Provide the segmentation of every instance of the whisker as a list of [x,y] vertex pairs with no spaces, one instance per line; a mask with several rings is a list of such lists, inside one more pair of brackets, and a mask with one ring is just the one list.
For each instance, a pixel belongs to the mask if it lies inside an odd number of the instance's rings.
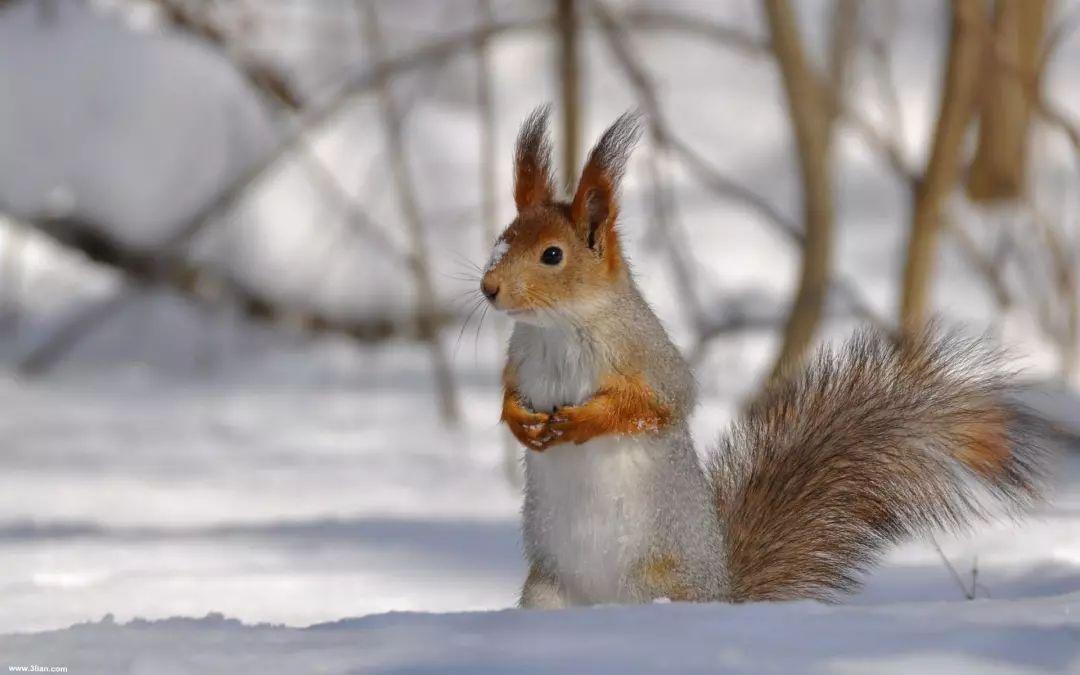
[[451,361],[455,361],[463,334],[469,322],[478,309],[485,303],[485,298],[481,298],[476,300],[463,323],[456,340],[453,352],[452,351]]
[[439,276],[456,280],[476,283],[480,283],[482,276],[466,273],[448,273],[440,272]]
[[453,255],[457,258],[456,262],[461,265],[478,273],[482,273],[484,271],[481,266],[467,257],[455,251],[451,251]]
[[474,338],[474,366],[479,364],[478,353],[478,344],[480,335],[480,331],[487,313],[487,312],[491,305],[487,304],[484,308],[479,320]]
[[451,297],[450,301],[456,310],[465,307],[471,301],[483,299],[482,295],[478,290],[470,289],[458,293]]

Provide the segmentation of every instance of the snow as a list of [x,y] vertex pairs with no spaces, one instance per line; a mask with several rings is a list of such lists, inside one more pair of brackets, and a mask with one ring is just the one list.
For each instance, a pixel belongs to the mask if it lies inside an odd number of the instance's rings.
[[492,250],[491,255],[485,268],[485,272],[493,270],[501,261],[509,250],[510,246],[509,242],[507,240],[500,238]]
[[[282,372],[223,373],[218,380],[70,375],[40,384],[0,380],[1,437],[10,439],[0,457],[0,636],[0,665],[67,665],[71,672],[397,672],[558,671],[573,665],[586,672],[646,672],[677,665],[684,670],[873,672],[916,667],[942,672],[996,668],[1003,672],[1080,668],[1076,613],[1080,607],[1080,457],[1070,455],[1061,466],[1053,499],[1033,519],[981,528],[976,536],[939,539],[966,584],[977,559],[977,601],[968,601],[925,541],[898,548],[849,605],[687,606],[582,609],[558,614],[511,611],[524,573],[518,531],[517,490],[505,479],[492,369],[463,367],[469,423],[457,433],[414,415],[417,406],[431,405],[424,350],[397,346],[355,355],[325,343],[305,355],[303,380],[277,363]],[[1075,424],[1080,401],[1060,389],[1032,393],[1031,403]],[[723,422],[722,401],[710,398],[694,421],[698,438],[711,438]],[[192,620],[212,612],[232,618]]]
[[116,17],[101,15],[86,3],[61,0],[50,11],[34,2],[14,3],[5,10],[0,26],[0,170],[0,206],[16,215],[75,214],[122,232],[139,244],[161,241],[273,145],[271,119],[233,69],[194,40],[178,36],[162,36],[129,30]]
[[0,651],[11,664],[63,665],[78,673],[347,673],[413,673],[550,672],[639,673],[662,672],[710,673],[817,672],[842,673],[932,672],[937,673],[1012,673],[1075,672],[1080,666],[1080,592],[1052,598],[997,602],[986,601],[901,604],[885,608],[820,606],[811,603],[722,606],[670,603],[624,608],[605,607],[554,612],[514,611],[438,615],[398,613],[328,623],[301,630],[267,625],[251,626],[217,616],[118,625],[110,619],[55,633],[0,638]]
[[[845,606],[787,605],[605,607],[544,614],[512,610],[523,577],[515,464],[498,424],[501,328],[468,329],[454,353],[466,417],[456,430],[438,423],[428,356],[421,346],[395,343],[372,347],[253,329],[222,310],[199,308],[166,293],[146,292],[81,344],[51,377],[29,381],[0,370],[0,665],[66,665],[72,673],[401,672],[694,672],[1047,672],[1080,671],[1080,457],[1069,455],[1055,474],[1056,492],[1033,518],[981,528],[972,536],[939,538],[941,548],[978,599],[968,602],[928,541],[900,546]],[[0,31],[0,200],[22,215],[73,209],[111,224],[135,242],[155,241],[272,144],[270,118],[221,60],[185,39],[125,29],[73,2],[64,2],[48,31],[30,1],[4,7]],[[399,265],[341,236],[342,219],[311,184],[301,162],[288,162],[269,174],[207,248],[259,284],[343,311],[408,311],[412,291]],[[766,63],[681,37],[655,35],[643,40],[676,131],[788,213],[798,214],[798,189],[775,71]],[[448,304],[464,286],[447,281],[461,258],[481,262],[491,253],[477,210],[476,132],[466,58],[423,81],[408,117],[407,139],[424,211],[437,226],[430,236],[440,295]],[[755,216],[716,199],[675,168],[678,209],[705,306],[740,296],[753,316],[781,315],[797,270],[795,252]],[[841,131],[836,263],[886,316],[894,310],[907,194],[848,129]],[[67,309],[115,291],[118,279],[31,237],[24,327],[16,339],[0,341],[0,357],[8,365]],[[363,195],[373,217],[399,245],[405,241],[378,141],[376,110],[366,101],[312,139],[312,150]],[[939,3],[918,2],[898,12],[897,59],[909,159],[924,153],[941,57]],[[692,425],[705,451],[772,358],[774,336],[752,331],[716,341],[696,369],[704,396]],[[999,321],[979,278],[946,247],[934,302],[949,320],[980,329],[991,324],[1036,381],[1052,373],[1055,359],[1022,310]],[[624,193],[622,230],[646,295],[684,347],[688,329],[645,203],[649,187],[632,165]],[[542,39],[523,35],[497,44],[498,147],[507,159],[518,121],[555,91],[537,63],[549,56]],[[584,130],[594,136],[634,102],[600,40],[588,39],[590,100]],[[1052,384],[1031,395],[1031,405],[1080,432],[1080,403],[1070,387]],[[1049,73],[1053,101],[1075,101],[1079,73],[1074,39]],[[761,30],[751,3],[685,4]],[[1053,180],[1076,183],[1066,142],[1045,144]],[[423,12],[403,8],[395,26],[420,24]],[[304,50],[268,31],[269,49]],[[822,339],[845,335],[851,322],[829,323]],[[510,186],[509,162],[498,167],[500,185]],[[499,207],[504,221],[511,211],[508,188]]]

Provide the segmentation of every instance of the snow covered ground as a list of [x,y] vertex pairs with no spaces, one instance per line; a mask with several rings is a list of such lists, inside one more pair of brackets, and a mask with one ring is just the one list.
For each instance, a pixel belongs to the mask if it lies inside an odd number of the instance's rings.
[[[554,614],[511,611],[523,574],[517,519],[519,496],[497,424],[499,340],[490,320],[474,344],[471,325],[454,353],[466,418],[456,431],[437,423],[427,355],[416,345],[362,347],[324,340],[314,345],[237,326],[233,317],[154,293],[130,303],[45,379],[23,381],[6,368],[73,307],[116,290],[117,280],[31,238],[23,295],[29,309],[15,338],[0,343],[0,666],[66,666],[71,673],[479,672],[816,671],[845,672],[1080,672],[1080,456],[1063,459],[1052,498],[1034,518],[940,541],[960,584],[926,541],[898,548],[847,605],[681,606],[582,609]],[[48,35],[29,4],[11,9],[0,43],[0,118],[0,172],[19,178],[0,184],[1,199],[22,212],[76,205],[143,238],[165,231],[270,140],[262,114],[240,95],[183,109],[171,95],[191,82],[154,76],[152,63],[221,65],[182,39],[125,32],[62,3],[59,35]],[[772,66],[673,35],[650,37],[648,56],[679,134],[786,211],[798,214],[798,187]],[[324,304],[359,310],[410,306],[401,271],[351,247],[332,260],[292,255],[314,233],[331,238],[325,206],[292,165],[270,177],[232,225],[247,274],[288,291],[325,286]],[[448,303],[457,291],[461,256],[482,262],[475,190],[475,113],[464,89],[420,98],[410,115],[410,137],[425,208],[461,225],[433,219],[438,284]],[[795,252],[753,215],[717,199],[676,170],[679,206],[704,304],[751,293],[747,303],[779,311],[795,277]],[[907,195],[847,130],[841,140],[836,266],[859,284],[882,315],[893,315]],[[898,78],[907,122],[902,141],[913,164],[920,158],[935,103],[942,31],[937,2],[905,3],[897,31]],[[946,245],[934,303],[950,319],[980,329],[990,324],[1038,378],[1053,370],[1056,356],[1037,337],[1024,310],[1000,320],[979,277]],[[698,368],[704,396],[693,427],[705,449],[769,362],[775,342],[768,334],[751,332],[717,341]],[[684,347],[687,327],[663,256],[648,234],[647,187],[632,166],[624,199],[627,243],[648,296]],[[543,41],[525,37],[501,44],[496,58],[501,155],[506,157],[518,119],[555,90],[535,63],[548,58]],[[361,105],[354,115],[318,139],[317,149],[352,186],[379,161],[370,138],[374,112]],[[595,133],[634,101],[599,41],[591,39],[588,132]],[[89,132],[66,116],[83,105],[51,104],[62,97],[93,97],[112,86],[142,92],[131,101],[115,97]],[[1080,86],[1080,44],[1073,39],[1048,76],[1054,99],[1068,104]],[[1064,422],[1080,422],[1080,404],[1069,392],[1046,390],[1031,402]],[[396,237],[400,231],[384,176],[368,182],[372,210]],[[751,3],[686,3],[691,11],[712,11],[761,31]],[[1055,170],[1071,156],[1067,144],[1046,142],[1044,159]],[[824,330],[830,340],[848,332],[851,322],[833,321]],[[450,70],[439,87],[458,89],[463,72]],[[139,152],[149,138],[169,141],[157,154]],[[50,115],[38,115],[30,93],[48,101]],[[101,164],[102,144],[115,150],[115,164]],[[118,60],[142,66],[133,72],[105,67]],[[207,131],[189,145],[188,123]],[[71,77],[72,61],[94,76]],[[192,155],[204,170],[190,182]]]
[[[0,635],[0,665],[67,666],[72,673],[381,672],[499,672],[512,666],[520,671],[641,672],[677,667],[690,671],[896,671],[1056,672],[1080,669],[1080,456],[1063,460],[1053,500],[1031,520],[985,528],[973,537],[941,539],[942,547],[967,586],[977,568],[976,600],[970,602],[928,543],[899,548],[848,606],[796,605],[602,608],[553,614],[510,611],[523,574],[517,527],[517,493],[505,476],[492,368],[464,369],[469,422],[462,431],[447,431],[415,411],[432,405],[423,351],[399,346],[358,353],[330,344],[305,355],[307,378],[279,372],[192,379],[74,374],[41,383],[0,381],[1,437],[10,440],[0,458]],[[723,423],[724,405],[713,397],[696,417],[697,435],[708,439]],[[1074,417],[1078,402],[1056,392],[1035,394],[1034,404]]]
[[1052,598],[995,602],[899,604],[887,607],[825,607],[808,603],[746,606],[671,605],[540,612],[508,611],[465,614],[389,614],[324,624],[305,629],[245,625],[219,616],[117,625],[110,621],[78,626],[65,632],[0,638],[4,659],[20,665],[67,666],[72,673],[197,674],[256,673],[631,673],[672,672],[702,673],[821,672],[848,673],[1041,673],[1076,672],[1080,667],[1080,593]]

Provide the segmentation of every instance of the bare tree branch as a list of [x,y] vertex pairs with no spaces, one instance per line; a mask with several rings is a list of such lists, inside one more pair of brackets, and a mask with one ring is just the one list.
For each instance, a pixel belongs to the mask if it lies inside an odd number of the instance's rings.
[[4,231],[0,231],[3,235],[2,252],[0,259],[0,332],[17,332],[22,303],[20,295],[24,265],[23,257],[25,250],[25,232],[13,223],[8,222]]
[[[176,28],[193,33],[232,58],[231,62],[248,81],[250,85],[272,105],[291,113],[299,113],[305,106],[305,102],[284,76],[272,66],[255,62],[231,41],[223,30],[206,17],[191,11],[181,2],[174,0],[155,0]],[[336,176],[315,153],[308,143],[302,141],[298,148],[298,153],[323,193],[332,199],[336,207],[344,213],[346,221],[355,232],[370,239],[381,251],[405,264],[411,264],[406,254],[402,252],[389,236],[351,196]]]
[[884,22],[889,25],[882,30],[890,30],[888,36],[873,30],[869,37],[869,50],[879,91],[887,119],[887,125],[892,131],[893,141],[894,166],[907,168],[907,162],[903,160],[899,145],[900,140],[905,138],[905,123],[899,88],[894,76],[891,43],[891,31],[896,21],[896,12],[899,5],[892,3],[882,4],[882,10],[887,12]]
[[936,256],[942,206],[950,191],[956,183],[964,135],[971,121],[984,42],[978,25],[985,22],[985,3],[980,0],[952,0],[952,28],[947,66],[943,86],[943,94],[930,155],[923,178],[916,189],[912,223],[907,248],[902,286],[901,323],[904,331],[918,331],[924,324],[929,314],[929,294]]
[[[495,113],[489,38],[484,37],[476,41],[477,71],[477,102],[480,120],[480,176],[484,248],[492,245],[498,233],[498,214],[496,117]],[[495,20],[490,0],[478,0],[479,15],[484,24],[491,24]]]
[[563,148],[562,164],[566,179],[566,184],[573,180],[579,168],[580,154],[581,123],[583,106],[581,94],[581,63],[579,55],[579,20],[575,0],[556,0],[556,38],[558,54],[558,81],[561,93],[562,132],[561,137]]
[[[858,37],[860,0],[834,0],[834,4],[831,22],[831,36],[828,53],[828,79],[824,81],[823,88],[831,89],[831,97],[838,101],[847,101],[847,91],[853,64]],[[830,105],[826,102],[829,118],[826,128],[827,140],[831,140],[836,121],[842,111],[840,105]]]
[[1056,338],[1061,358],[1061,372],[1066,379],[1074,377],[1080,360],[1080,295],[1076,269],[1077,255],[1069,249],[1060,231],[1046,215],[1034,204],[1029,204],[1028,209],[1042,239],[1050,260],[1049,273],[1060,303],[1062,307],[1060,320],[1056,322],[1046,321],[1045,331]]
[[1002,310],[1008,310],[1013,304],[1012,294],[1002,274],[1003,270],[1002,266],[998,260],[984,254],[972,236],[965,229],[958,220],[954,218],[946,211],[942,215],[942,223],[946,231],[953,236],[961,252],[975,271],[982,276],[990,289],[998,306]]
[[[173,25],[179,29],[190,32],[228,55],[231,61],[254,89],[270,104],[290,112],[301,111],[302,100],[285,78],[268,65],[254,62],[232,46],[224,32],[204,17],[189,11],[186,6],[174,0],[158,0],[159,5]],[[401,252],[388,236],[347,193],[333,173],[321,161],[306,142],[301,139],[298,143],[300,156],[309,168],[312,177],[343,213],[346,221],[355,232],[366,236],[387,255],[398,259],[404,264],[411,264],[409,258]],[[29,358],[31,365],[28,371],[43,372],[49,364],[61,358],[64,352],[74,347],[77,342],[118,312],[126,300],[137,295],[122,289],[115,298],[78,312],[61,325]],[[171,242],[173,247],[180,248],[214,219],[208,218],[202,222],[190,221],[186,235]]]
[[177,28],[197,35],[233,55],[233,62],[236,63],[248,80],[261,90],[289,109],[298,110],[303,107],[303,99],[287,79],[275,68],[259,62],[238,50],[234,49],[223,31],[211,21],[196,13],[190,11],[184,3],[177,0],[154,0],[169,22]]
[[[712,165],[681,139],[668,135],[666,141],[675,153],[703,184],[723,198],[732,199],[758,214],[765,222],[795,245],[802,247],[805,243],[804,235],[798,225],[760,195],[734,181]],[[854,315],[892,334],[893,328],[890,322],[879,315],[862,295],[855,283],[840,273],[835,273],[831,282],[831,289],[841,296]]]
[[[832,106],[827,105],[804,53],[795,14],[786,0],[765,0],[764,4],[772,37],[771,41],[779,65],[798,151],[797,155],[802,183],[804,218],[804,243],[798,288],[783,336],[783,341],[772,371],[773,378],[799,363],[811,343],[823,310],[829,274],[833,212],[829,145],[832,121],[837,117]],[[833,83],[838,98],[842,82]]]
[[[552,22],[548,19],[528,19],[524,20],[494,22],[431,42],[401,56],[379,62],[348,79],[340,90],[323,103],[299,110],[296,119],[277,146],[229,184],[223,187],[170,235],[150,249],[158,250],[160,260],[171,260],[194,238],[230,211],[279,163],[299,148],[313,169],[318,169],[307,145],[307,137],[334,119],[355,97],[365,94],[386,78],[427,66],[441,63],[450,57],[475,45],[478,40],[487,40],[509,33],[547,28]],[[398,328],[388,324],[371,330],[362,326],[343,331],[364,339],[368,334],[379,335],[392,333]],[[369,234],[379,232],[353,203],[349,208],[350,222],[357,228],[371,227]],[[58,334],[79,335],[76,325],[91,328],[96,322],[84,320],[80,315],[72,318],[72,330],[59,330]],[[270,98],[288,107],[298,102],[298,97],[274,95]],[[260,312],[250,310],[263,304],[255,298],[249,298],[247,309],[240,310],[249,316]],[[262,92],[267,80],[260,75],[250,80]],[[200,33],[207,39],[223,38],[222,33],[210,30]],[[313,317],[312,324],[317,325],[336,323]],[[281,78],[270,90],[281,90],[285,81]],[[336,190],[337,195],[348,198],[344,191]],[[323,181],[324,186],[333,187],[332,182]]]
[[[438,313],[438,302],[431,276],[424,221],[406,157],[404,133],[389,79],[384,77],[378,84],[378,95],[391,167],[401,212],[408,228],[412,242],[413,263],[411,267],[417,296],[417,312],[421,337],[428,342],[433,364],[442,417],[446,423],[456,423],[460,418],[460,414],[456,388],[448,357],[441,339],[438,324],[434,318]],[[374,1],[359,0],[362,8],[363,34],[373,61],[378,63],[384,60],[384,41]]]
[[[379,341],[412,328],[414,319],[410,316],[402,324],[383,317],[370,319],[333,316],[311,308],[289,306],[235,277],[191,261],[178,252],[138,250],[109,234],[109,228],[99,224],[72,218],[46,219],[22,221],[61,246],[82,254],[91,261],[117,271],[131,284],[131,288],[81,312],[21,360],[20,371],[38,375],[53,365],[69,349],[71,341],[112,315],[145,287],[163,286],[204,303],[227,302],[250,320],[290,325],[312,333],[340,333],[362,342]],[[441,313],[434,319],[443,325],[450,319],[449,315]]]
[[143,294],[144,287],[129,285],[99,301],[87,304],[79,308],[74,315],[64,320],[55,330],[20,359],[17,368],[25,375],[40,375],[47,371],[89,334],[115,316],[132,301]]
[[375,88],[384,80],[404,72],[441,62],[463,50],[473,47],[478,40],[512,32],[542,28],[550,25],[550,19],[529,19],[513,21],[502,21],[462,32],[427,44],[405,54],[379,62],[348,79],[342,88],[325,102],[305,108],[298,116],[297,122],[278,146],[227,187],[222,190],[172,235],[159,245],[163,247],[172,247],[185,244],[210,223],[237,204],[261,178],[305,141],[307,136],[327,124],[356,97],[366,93]]
[[673,32],[682,35],[694,35],[725,46],[749,56],[760,57],[771,57],[771,50],[768,38],[753,35],[741,29],[723,24],[706,17],[680,13],[657,6],[651,7],[640,6],[628,9],[622,15],[623,20],[631,27],[638,30],[663,31]]
[[664,164],[666,155],[670,150],[670,136],[666,131],[664,115],[651,77],[633,56],[630,36],[613,13],[602,2],[596,1],[591,6],[607,42],[638,95],[639,103],[647,114],[648,131],[653,145],[648,158],[648,167],[652,188],[650,203],[654,224],[663,234],[662,239],[673,281],[678,286],[678,295],[684,306],[684,312],[690,325],[699,333],[704,320],[691,263],[683,253],[682,237],[674,218],[673,191]]
[[[673,10],[646,8],[634,8],[626,11],[622,16],[627,25],[639,30],[668,31],[699,38],[720,48],[756,57],[774,57],[768,38],[759,38],[740,29],[717,22],[709,17],[681,13]],[[870,122],[853,106],[849,104],[835,91],[832,83],[814,73],[825,100],[833,109],[832,114],[840,116],[840,121],[850,126],[868,146],[882,157],[887,165],[904,181],[913,185],[917,180],[896,141],[887,137]],[[859,3],[855,0],[850,0],[851,5],[838,7],[837,19],[841,21],[847,12],[852,12]],[[853,49],[854,45],[847,45],[842,50]]]
[[[777,230],[789,241],[801,247],[805,245],[805,238],[800,227],[762,196],[727,176],[711,164],[696,150],[673,134],[667,125],[666,117],[649,74],[635,56],[631,39],[615,14],[601,1],[595,0],[590,4],[606,42],[636,93],[639,103],[647,114],[650,136],[656,146],[667,149],[675,156],[710,190],[722,198],[741,204],[761,217],[765,223]],[[877,314],[852,283],[840,275],[834,275],[831,287],[858,317],[892,333],[891,325]],[[700,343],[728,330],[709,330],[707,321],[699,315],[694,322],[700,328],[699,345],[690,350],[693,354],[701,351]],[[693,287],[692,280],[679,281],[680,270],[675,270],[675,282]],[[678,258],[671,258],[684,272],[690,267]]]

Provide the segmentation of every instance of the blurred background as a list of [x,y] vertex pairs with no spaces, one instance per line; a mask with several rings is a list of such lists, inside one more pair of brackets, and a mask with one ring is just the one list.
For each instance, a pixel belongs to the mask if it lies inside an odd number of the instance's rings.
[[[389,610],[465,610],[512,606],[523,573],[517,531],[521,452],[499,426],[499,371],[509,324],[477,301],[478,273],[497,234],[512,219],[511,158],[517,126],[536,105],[550,101],[560,182],[571,185],[593,140],[620,112],[637,107],[648,125],[624,183],[621,226],[626,246],[646,295],[696,369],[703,397],[693,428],[703,451],[773,371],[867,323],[900,334],[934,317],[1004,343],[1039,393],[1032,401],[1069,436],[1080,411],[1072,392],[1080,377],[1080,164],[1080,3],[1072,0],[727,0],[0,0],[0,632],[54,628],[113,614],[120,620],[222,612],[237,619],[302,624]],[[1067,461],[1055,505],[1035,525],[900,549],[857,602],[1048,594],[1080,589],[1080,500]]]

